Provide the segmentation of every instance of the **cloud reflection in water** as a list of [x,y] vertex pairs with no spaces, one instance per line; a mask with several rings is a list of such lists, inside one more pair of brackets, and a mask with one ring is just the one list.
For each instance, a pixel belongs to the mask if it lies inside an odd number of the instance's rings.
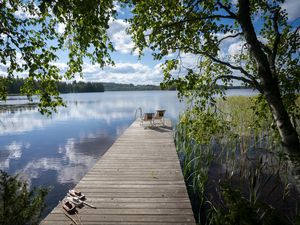
[[[0,167],[11,173],[21,173],[23,178],[27,178],[31,186],[41,185],[46,186],[51,185],[54,189],[49,195],[47,203],[50,207],[48,211],[61,199],[67,190],[75,185],[113,143],[134,120],[135,111],[138,107],[142,107],[144,112],[153,112],[157,109],[167,109],[167,117],[174,120],[183,109],[183,105],[178,103],[176,92],[147,91],[149,92],[114,92],[70,94],[62,95],[69,107],[65,108],[60,108],[57,113],[50,118],[40,115],[36,107],[25,105],[22,107],[14,103],[16,107],[9,106],[5,112],[1,106],[0,115]],[[13,103],[8,102],[6,103],[12,105]]]
[[146,111],[154,111],[162,108],[167,109],[168,116],[172,118],[176,118],[178,114],[176,94],[175,92],[107,92],[103,93],[98,93],[68,94],[62,95],[69,107],[65,108],[60,108],[56,114],[53,114],[52,118],[47,118],[39,114],[37,108],[29,107],[25,104],[23,108],[18,107],[13,113],[9,112],[1,112],[0,135],[15,134],[19,134],[32,131],[32,130],[43,129],[56,123],[60,123],[77,120],[90,120],[92,119],[99,120],[109,125],[114,121],[126,118],[133,119],[135,110],[136,108],[141,107]]
[[3,150],[0,150],[0,169],[2,169],[9,168],[10,162],[10,160],[15,159],[15,160],[19,159],[22,155],[22,149],[24,148],[29,149],[30,147],[30,143],[25,143],[13,141],[11,143],[5,146]]

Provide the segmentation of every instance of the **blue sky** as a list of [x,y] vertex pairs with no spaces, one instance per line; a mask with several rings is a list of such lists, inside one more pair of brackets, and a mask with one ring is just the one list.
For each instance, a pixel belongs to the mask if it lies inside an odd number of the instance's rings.
[[[153,61],[150,50],[146,50],[143,57],[139,60],[136,52],[132,52],[133,44],[131,37],[127,34],[125,30],[128,26],[124,19],[130,16],[129,10],[116,6],[118,13],[118,18],[109,22],[110,27],[108,31],[110,37],[115,47],[116,51],[111,54],[112,58],[115,62],[115,67],[109,66],[102,69],[97,65],[92,65],[90,62],[86,61],[83,66],[83,78],[76,77],[77,80],[100,82],[133,83],[134,84],[158,84],[164,80],[160,66],[163,61]],[[299,23],[300,11],[300,0],[287,0],[282,7],[287,10],[289,17],[289,22],[298,19],[297,23]],[[239,53],[242,47],[243,43],[240,39],[233,39],[223,44],[221,54],[228,54],[233,55]],[[67,52],[60,51],[59,54],[60,59],[55,64],[63,71],[68,66],[66,65],[67,59]],[[182,57],[184,64],[188,66],[194,66],[198,58],[193,55],[188,54],[184,54]],[[0,76],[6,74],[6,67],[0,64]],[[62,23],[57,29],[59,31],[63,31],[64,27]],[[26,13],[20,12],[20,16],[26,16]]]

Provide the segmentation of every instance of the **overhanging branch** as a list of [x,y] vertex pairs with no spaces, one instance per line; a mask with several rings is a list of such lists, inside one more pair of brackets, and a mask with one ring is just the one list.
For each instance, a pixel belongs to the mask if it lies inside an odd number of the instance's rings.
[[235,70],[238,70],[247,77],[251,79],[253,79],[255,78],[240,66],[236,66],[229,63],[230,62],[225,62],[221,60],[214,57],[207,53],[202,53],[211,59],[215,62],[219,63],[228,67]]
[[235,80],[244,81],[242,82],[247,83],[253,85],[252,81],[251,80],[244,77],[240,77],[232,75],[222,75],[217,77],[216,77],[214,81],[215,82],[222,79]]
[[234,19],[236,18],[229,15],[226,16],[226,15],[213,14],[213,15],[204,16],[200,17],[188,18],[181,20],[169,23],[167,23],[157,27],[156,29],[160,29],[168,27],[170,27],[186,23],[191,22],[195,22],[203,20],[216,19],[221,19],[219,18],[226,19]]
[[231,35],[226,36],[222,38],[219,40],[219,44],[224,40],[228,38],[234,38],[240,36],[238,35],[243,35],[243,33],[242,32],[238,32],[238,33]]
[[236,18],[237,18],[237,15],[231,11],[229,7],[223,4],[219,1],[218,0],[217,4],[228,13],[231,17]]
[[278,22],[280,14],[280,9],[277,9],[274,14],[273,19],[272,17],[273,24],[273,28],[275,32],[275,40],[273,46],[273,50],[271,56],[271,66],[274,74],[276,72],[275,69],[275,61],[277,54],[278,48],[280,41],[281,35],[279,31]]
[[[262,91],[260,84],[257,81],[254,76],[247,72],[244,68],[240,66],[232,65],[231,63],[227,62],[225,62],[211,55],[206,52],[198,50],[196,50],[190,47],[187,47],[187,48],[192,54],[196,54],[203,55],[209,58],[213,61],[220,64],[224,65],[234,70],[237,70],[241,72],[246,78],[242,77],[242,79],[246,79],[245,82],[247,79],[247,83],[248,83],[254,86],[257,90]],[[250,82],[250,83],[248,82],[249,80]]]

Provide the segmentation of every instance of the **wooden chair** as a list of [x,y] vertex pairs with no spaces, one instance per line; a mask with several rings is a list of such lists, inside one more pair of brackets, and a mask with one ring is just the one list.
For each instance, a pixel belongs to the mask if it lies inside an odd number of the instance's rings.
[[166,110],[156,110],[156,112],[153,119],[153,124],[155,125],[157,121],[163,125],[165,125],[164,121],[164,117]]
[[143,127],[144,123],[145,122],[149,122],[149,125],[152,126],[154,125],[153,121],[154,117],[154,113],[144,113],[142,118],[141,119],[141,124]]

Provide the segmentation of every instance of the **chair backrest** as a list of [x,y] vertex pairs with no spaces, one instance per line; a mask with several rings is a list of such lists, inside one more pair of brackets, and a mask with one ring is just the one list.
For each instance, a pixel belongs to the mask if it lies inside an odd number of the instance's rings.
[[163,118],[166,110],[156,110],[155,117],[156,119],[160,119]]
[[153,119],[154,115],[154,113],[144,113],[143,121],[144,119],[144,121],[151,120]]

